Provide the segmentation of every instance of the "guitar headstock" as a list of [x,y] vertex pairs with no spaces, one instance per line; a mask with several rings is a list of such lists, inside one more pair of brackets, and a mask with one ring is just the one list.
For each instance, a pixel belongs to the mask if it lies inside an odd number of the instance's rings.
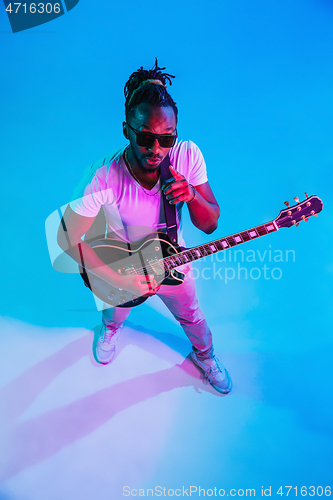
[[289,208],[289,203],[285,202],[288,208],[281,211],[279,215],[275,220],[276,225],[280,228],[283,227],[289,227],[293,225],[299,226],[298,225],[301,220],[307,221],[309,217],[314,216],[318,216],[318,213],[323,209],[323,203],[321,199],[316,196],[307,197],[303,202],[298,202],[298,197],[294,198],[297,204]]

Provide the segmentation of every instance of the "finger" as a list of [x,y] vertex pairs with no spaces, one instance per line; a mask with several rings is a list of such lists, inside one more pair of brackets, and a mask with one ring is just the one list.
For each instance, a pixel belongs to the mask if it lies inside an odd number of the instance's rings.
[[154,276],[153,282],[148,283],[149,289],[150,292],[155,293],[156,293],[155,290],[158,286]]
[[145,296],[150,296],[154,294],[155,293],[152,287],[147,285],[142,285],[141,284],[142,288],[140,291],[140,295]]
[[151,290],[149,292],[145,293],[145,296],[152,296],[156,294],[159,290],[161,286],[161,284],[157,285],[155,282],[155,284]]
[[176,170],[174,168],[171,164],[169,167],[170,171],[173,176],[175,180],[182,180],[183,178],[182,174],[181,174]]
[[166,198],[169,200],[176,197],[180,196],[183,194],[185,195],[188,191],[188,186],[181,183],[180,183],[171,190],[166,194]]
[[188,184],[186,180],[184,179],[177,181],[173,181],[173,183],[168,186],[168,187],[164,189],[164,194],[167,195],[178,189],[183,189],[183,190],[188,188]]
[[164,181],[163,186],[162,184],[162,188],[163,190],[173,182],[174,182],[174,178],[172,177]]
[[141,282],[145,283],[148,282],[152,282],[155,278],[156,277],[152,274],[143,274],[145,275],[140,275],[138,276]]
[[182,202],[187,202],[189,199],[188,195],[184,194],[182,194],[172,199],[168,200],[170,204],[174,204]]
[[186,202],[188,199],[188,193],[182,189],[180,190],[178,190],[167,196],[168,202],[171,204],[178,203],[184,201]]
[[150,290],[151,292],[155,294],[157,290],[158,290],[161,285],[158,285],[156,280],[155,278],[151,284],[149,284]]
[[172,178],[172,180],[165,183],[162,189],[163,189],[164,193],[165,194],[166,194],[172,190],[173,186],[177,181],[176,182],[174,178]]
[[147,282],[146,286],[144,286],[144,292],[143,292],[145,296],[151,296],[155,294],[156,292],[157,284],[154,278],[151,282]]
[[155,276],[153,275],[145,275],[142,283],[142,287],[144,288],[145,293],[152,292],[155,284],[156,286]]

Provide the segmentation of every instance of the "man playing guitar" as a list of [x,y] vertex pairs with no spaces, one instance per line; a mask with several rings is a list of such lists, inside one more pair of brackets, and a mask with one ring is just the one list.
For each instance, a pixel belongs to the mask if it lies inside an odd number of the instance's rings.
[[[87,242],[87,236],[97,216],[104,213],[108,233],[116,236],[121,241],[132,243],[138,241],[154,232],[166,232],[166,225],[163,204],[163,192],[170,204],[175,205],[179,245],[184,245],[181,227],[181,209],[186,202],[193,225],[207,234],[214,232],[221,212],[207,179],[205,163],[201,151],[193,142],[178,140],[177,133],[178,108],[165,87],[173,76],[162,72],[165,68],[159,68],[156,59],[154,67],[150,70],[139,69],[131,75],[125,86],[125,113],[126,119],[123,123],[123,134],[130,143],[117,152],[93,164],[87,171],[64,215],[58,234],[59,245],[87,271],[120,289],[129,291],[138,296],[157,294],[180,323],[192,344],[191,360],[199,367],[207,381],[220,393],[228,393],[231,388],[231,380],[227,371],[214,354],[211,333],[197,300],[191,262],[181,267],[185,277],[184,282],[176,287],[157,283],[153,274],[119,274],[103,262]],[[96,356],[99,363],[106,364],[114,359],[116,342],[124,322],[131,310],[127,307],[105,307],[102,318],[103,326],[96,348]],[[170,161],[170,178],[162,184],[160,173],[160,164],[169,153]]]

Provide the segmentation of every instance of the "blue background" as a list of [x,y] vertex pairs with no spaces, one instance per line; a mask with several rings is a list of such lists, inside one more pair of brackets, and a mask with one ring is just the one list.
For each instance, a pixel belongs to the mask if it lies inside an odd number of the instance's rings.
[[[1,75],[2,261],[1,315],[42,327],[92,327],[100,320],[94,302],[77,275],[59,274],[52,269],[45,238],[45,220],[53,211],[67,203],[84,169],[97,159],[124,145],[121,126],[124,115],[123,87],[130,74],[141,66],[152,67],[156,55],[160,65],[176,76],[170,91],[179,108],[178,135],[198,144],[207,162],[209,182],[221,206],[220,225],[213,238],[234,233],[275,218],[288,199],[293,205],[293,197],[316,194],[324,201],[324,210],[317,218],[245,245],[242,250],[295,250],[295,261],[270,265],[282,269],[282,279],[214,280],[197,279],[198,293],[202,307],[216,332],[222,323],[247,324],[246,335],[237,337],[237,348],[261,353],[261,368],[270,367],[271,379],[263,382],[262,397],[266,404],[289,410],[313,433],[307,460],[319,461],[328,468],[315,469],[300,456],[295,481],[304,482],[313,471],[312,484],[318,485],[330,479],[332,431],[331,376],[332,342],[332,283],[333,269],[332,246],[333,90],[333,3],[329,0],[212,0],[206,2],[174,0],[164,3],[149,0],[118,2],[81,0],[73,10],[48,24],[16,34],[11,33],[4,6],[0,5]],[[267,419],[255,468],[262,470],[262,481],[271,480],[274,468],[265,471],[264,446],[272,420]],[[185,215],[185,237],[188,247],[211,240],[192,226]],[[252,475],[250,466],[237,468],[233,462],[234,483],[240,487]],[[146,324],[148,305],[132,312],[134,322]],[[278,464],[285,459],[285,446],[270,451]],[[155,331],[163,330],[158,315],[152,315]],[[196,265],[199,270],[213,263],[209,260]],[[289,450],[296,447],[291,433]],[[207,460],[216,467],[213,453]]]

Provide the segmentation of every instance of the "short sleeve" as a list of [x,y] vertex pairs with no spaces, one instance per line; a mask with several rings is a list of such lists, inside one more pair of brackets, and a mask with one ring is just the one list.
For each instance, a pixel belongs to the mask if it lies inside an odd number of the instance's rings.
[[71,209],[78,214],[87,217],[96,217],[103,205],[112,205],[114,201],[114,194],[112,188],[108,188],[105,179],[106,165],[95,172],[93,167],[89,167],[86,171],[81,181],[75,190],[70,205]]
[[207,182],[207,174],[205,161],[201,151],[197,145],[191,141],[178,141],[170,152],[170,161],[174,168],[182,174],[188,181],[190,183],[196,186]]
[[207,175],[207,171],[205,161],[202,153],[198,146],[191,141],[188,141],[189,145],[189,163],[192,168],[190,168],[189,177],[189,182],[194,185],[199,185],[204,183],[208,181]]

